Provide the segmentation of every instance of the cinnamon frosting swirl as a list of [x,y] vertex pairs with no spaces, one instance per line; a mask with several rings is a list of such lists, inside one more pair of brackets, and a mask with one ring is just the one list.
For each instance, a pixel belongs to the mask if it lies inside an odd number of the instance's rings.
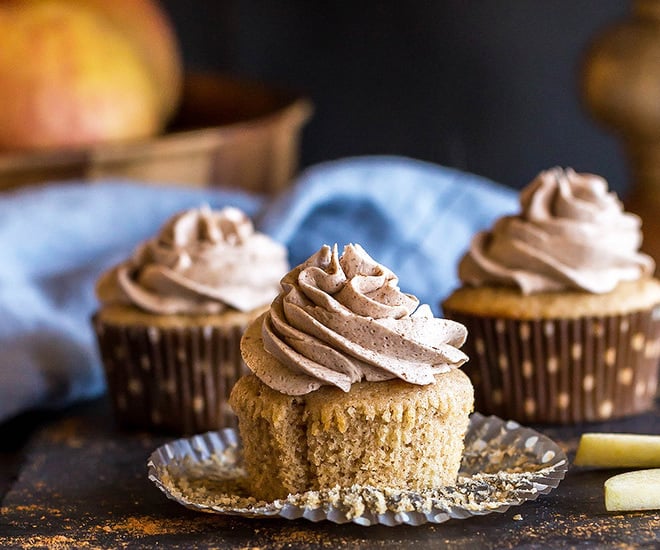
[[459,264],[459,277],[464,284],[473,286],[494,285],[518,286],[523,294],[574,289],[595,293],[605,293],[612,290],[622,281],[630,281],[651,275],[655,268],[654,259],[638,251],[642,241],[641,220],[635,215],[624,211],[622,204],[615,194],[609,191],[607,181],[596,175],[576,172],[571,169],[554,168],[540,173],[520,194],[521,210],[519,215],[503,217],[496,222],[490,231],[479,232],[473,239],[469,249]]
[[167,221],[155,237],[138,245],[130,259],[116,266],[101,276],[96,288],[97,295],[102,304],[119,303],[132,304],[148,312],[159,314],[215,314],[230,308],[244,312],[268,305],[278,293],[280,279],[289,269],[285,247],[263,234],[256,232],[250,219],[238,208],[228,207],[214,211],[207,206],[178,213]]
[[467,331],[463,325],[449,320],[434,318],[428,305],[419,306],[418,298],[400,291],[396,274],[374,261],[358,244],[348,244],[340,258],[336,245],[332,248],[326,245],[304,263],[295,268],[281,280],[282,290],[263,319],[262,332],[264,347],[290,375],[264,377],[255,372],[270,387],[285,394],[298,395],[310,392],[324,385],[334,385],[348,392],[352,384],[362,380],[377,381],[398,378],[414,384],[424,385],[434,383],[436,375],[458,367],[468,359],[459,349],[466,339]]

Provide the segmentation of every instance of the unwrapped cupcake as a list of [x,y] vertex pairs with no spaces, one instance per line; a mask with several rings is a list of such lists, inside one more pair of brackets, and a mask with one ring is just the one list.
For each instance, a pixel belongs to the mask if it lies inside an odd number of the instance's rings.
[[103,274],[97,282],[96,291],[101,306],[92,318],[117,419],[122,426],[162,430],[182,435],[237,425],[227,401],[232,387],[245,370],[239,349],[240,339],[247,324],[266,310],[279,291],[279,280],[289,269],[285,247],[263,234],[256,232],[250,219],[239,209],[229,207],[214,211],[205,206],[176,214],[164,224],[156,236],[138,245],[131,257]]
[[520,193],[521,213],[499,219],[490,230],[476,234],[457,271],[462,284],[442,304],[444,315],[467,325],[470,336],[465,348],[472,359],[466,370],[475,385],[476,407],[482,412],[527,422],[564,423],[598,421],[640,413],[650,408],[656,393],[660,347],[660,284],[653,276],[655,265],[652,258],[638,251],[642,241],[640,218],[624,211],[620,201],[600,176],[556,168],[541,173]]
[[417,490],[455,484],[458,472],[473,402],[473,388],[467,376],[459,368],[468,358],[460,349],[468,333],[460,323],[433,317],[428,305],[419,305],[418,298],[400,291],[396,275],[372,259],[359,245],[347,245],[340,258],[336,247],[325,246],[281,280],[282,289],[269,311],[250,324],[241,342],[242,355],[252,373],[239,379],[229,400],[238,417],[248,483],[253,497],[270,501],[294,493],[354,485]]

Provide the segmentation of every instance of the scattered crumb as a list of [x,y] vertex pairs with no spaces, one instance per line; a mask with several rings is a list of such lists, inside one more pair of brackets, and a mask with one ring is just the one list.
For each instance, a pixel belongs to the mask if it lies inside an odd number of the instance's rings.
[[515,521],[522,521],[523,519],[522,515],[521,514],[517,514],[512,517],[512,519]]

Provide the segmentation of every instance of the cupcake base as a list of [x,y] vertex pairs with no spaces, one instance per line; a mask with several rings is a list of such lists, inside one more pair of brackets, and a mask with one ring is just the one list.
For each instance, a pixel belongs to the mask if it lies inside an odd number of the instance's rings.
[[159,324],[153,316],[141,318],[133,311],[130,316],[116,315],[112,312],[101,310],[92,319],[116,419],[120,427],[142,429],[185,435],[237,426],[237,420],[228,403],[229,395],[235,383],[247,370],[240,354],[240,339],[250,318],[244,315],[205,317],[178,324],[169,319]]
[[444,315],[467,326],[469,337],[463,349],[472,358],[463,368],[475,385],[475,408],[481,412],[528,423],[555,423],[566,424],[607,420],[641,413],[652,408],[658,385],[658,358],[660,354],[660,312],[658,308],[615,315],[577,317],[569,319],[512,319],[474,315],[445,308]]
[[436,384],[417,386],[398,380],[354,384],[348,394],[334,387],[325,386],[304,396],[287,396],[271,389],[253,375],[241,378],[233,390],[230,401],[239,418],[239,427],[244,447],[244,459],[251,492],[257,499],[270,500],[284,498],[290,493],[356,485],[416,489],[453,485],[456,481],[473,401],[473,390],[468,378],[459,370],[436,376]]

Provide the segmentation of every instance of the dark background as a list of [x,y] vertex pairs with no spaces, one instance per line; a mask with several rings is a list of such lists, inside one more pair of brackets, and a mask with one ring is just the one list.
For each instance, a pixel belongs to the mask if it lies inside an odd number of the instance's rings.
[[591,118],[580,98],[579,77],[584,51],[599,30],[630,12],[630,2],[622,0],[432,0],[329,1],[287,0],[270,2],[251,0],[162,0],[179,35],[187,68],[210,69],[252,78],[305,92],[315,103],[315,113],[303,132],[302,166],[340,157],[368,154],[399,154],[464,169],[520,189],[541,170],[558,164],[603,175],[622,196],[628,187],[626,163],[615,137]]

